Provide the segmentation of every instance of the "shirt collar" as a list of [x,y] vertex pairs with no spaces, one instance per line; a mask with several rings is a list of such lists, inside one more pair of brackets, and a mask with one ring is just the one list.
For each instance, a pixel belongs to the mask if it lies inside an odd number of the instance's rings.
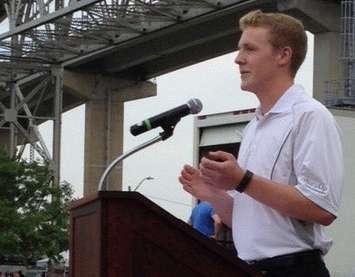
[[304,90],[303,86],[296,84],[294,84],[286,90],[284,94],[280,97],[270,110],[266,114],[262,115],[260,104],[256,109],[256,115],[257,119],[261,119],[266,117],[269,114],[286,113],[291,111],[293,106],[304,92]]

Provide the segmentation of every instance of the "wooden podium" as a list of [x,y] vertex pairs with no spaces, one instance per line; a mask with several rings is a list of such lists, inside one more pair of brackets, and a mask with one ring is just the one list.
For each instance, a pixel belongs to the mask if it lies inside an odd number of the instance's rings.
[[262,275],[219,245],[212,239],[205,237],[184,222],[176,218],[142,195],[135,192],[98,192],[95,196],[74,202],[70,211],[71,230],[70,241],[70,277],[77,277],[208,277],[219,276],[217,277],[260,276]]

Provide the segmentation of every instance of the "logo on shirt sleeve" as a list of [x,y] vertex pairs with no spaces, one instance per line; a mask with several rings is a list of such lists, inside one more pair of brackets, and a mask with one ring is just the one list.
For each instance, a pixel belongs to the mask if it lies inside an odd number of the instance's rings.
[[303,184],[305,185],[311,190],[322,195],[326,195],[328,192],[328,188],[324,183],[316,182],[307,178],[302,178],[303,180]]

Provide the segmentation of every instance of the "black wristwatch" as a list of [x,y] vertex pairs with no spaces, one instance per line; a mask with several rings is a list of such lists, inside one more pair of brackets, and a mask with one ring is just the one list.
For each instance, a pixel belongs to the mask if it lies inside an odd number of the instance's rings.
[[242,179],[235,189],[237,191],[241,193],[243,193],[249,184],[254,174],[251,171],[247,170],[246,171]]

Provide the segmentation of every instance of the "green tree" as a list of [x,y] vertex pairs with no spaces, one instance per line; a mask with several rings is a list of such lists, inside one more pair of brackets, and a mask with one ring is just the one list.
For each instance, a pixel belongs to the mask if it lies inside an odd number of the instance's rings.
[[30,162],[12,160],[5,153],[0,153],[0,255],[4,257],[15,257],[25,264],[30,264],[39,259],[47,256],[52,262],[57,262],[61,259],[59,253],[68,249],[68,233],[69,221],[68,204],[73,198],[73,193],[70,183],[64,182],[58,186],[54,186],[51,172],[48,165],[42,165],[37,162],[28,163]]

